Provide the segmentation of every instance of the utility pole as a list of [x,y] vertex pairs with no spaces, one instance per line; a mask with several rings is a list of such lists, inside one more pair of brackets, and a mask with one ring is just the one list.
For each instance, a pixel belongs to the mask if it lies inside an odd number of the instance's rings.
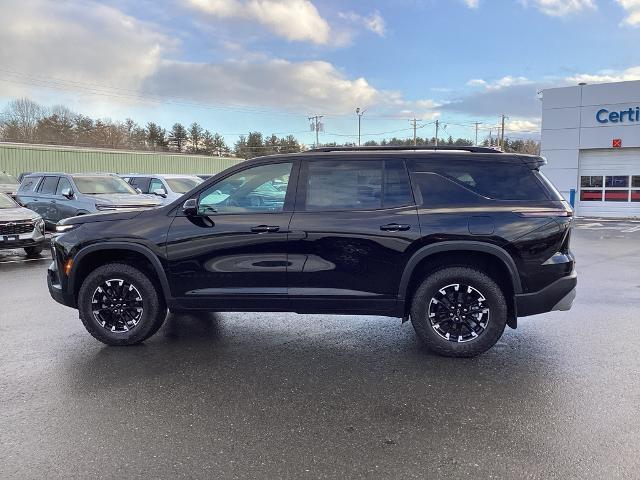
[[508,118],[504,115],[506,114],[502,114],[501,119],[501,127],[500,146],[501,150],[504,151],[504,142],[505,124],[505,119]]
[[311,126],[311,131],[315,131],[316,137],[316,141],[315,148],[319,148],[319,133],[323,127],[322,123],[319,121],[324,117],[321,115],[317,115],[309,117],[308,118],[311,123],[312,122],[310,126]]
[[478,133],[479,125],[482,123],[478,122],[475,122],[475,145],[478,146]]
[[439,133],[439,129],[440,125],[439,120],[436,120],[435,123],[435,145],[437,148],[439,141],[438,137]]
[[356,113],[358,116],[358,146],[362,145],[361,144],[361,119],[364,114],[366,110],[361,110],[359,106],[357,109],[356,107]]
[[417,144],[417,122],[423,120],[417,119],[415,117],[411,120],[408,120],[412,123],[413,127],[413,143],[415,147]]

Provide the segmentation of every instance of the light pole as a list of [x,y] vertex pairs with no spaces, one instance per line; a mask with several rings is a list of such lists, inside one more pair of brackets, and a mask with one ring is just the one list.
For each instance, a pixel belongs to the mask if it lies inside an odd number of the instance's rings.
[[358,116],[358,146],[362,145],[361,144],[361,119],[364,114],[366,110],[361,110],[359,106],[356,109],[356,113]]

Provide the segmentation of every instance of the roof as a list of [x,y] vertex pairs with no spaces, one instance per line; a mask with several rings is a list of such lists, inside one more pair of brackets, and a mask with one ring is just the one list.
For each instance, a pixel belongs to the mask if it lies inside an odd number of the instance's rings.
[[196,175],[192,174],[167,174],[145,173],[123,173],[118,175],[122,177],[159,177],[167,179],[178,178],[200,178]]

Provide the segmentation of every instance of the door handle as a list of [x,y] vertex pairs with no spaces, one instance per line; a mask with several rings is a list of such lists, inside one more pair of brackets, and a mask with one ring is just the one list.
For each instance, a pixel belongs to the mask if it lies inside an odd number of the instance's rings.
[[400,231],[406,231],[410,230],[411,226],[412,225],[405,224],[401,224],[391,223],[393,224],[389,224],[380,226],[380,230],[385,231],[393,232]]
[[280,228],[279,226],[259,225],[260,226],[255,226],[251,228],[251,231],[255,233],[274,232],[278,232]]

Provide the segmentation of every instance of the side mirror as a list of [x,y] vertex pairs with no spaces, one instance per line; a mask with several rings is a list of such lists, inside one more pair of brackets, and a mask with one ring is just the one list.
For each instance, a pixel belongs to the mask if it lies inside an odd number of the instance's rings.
[[198,213],[198,207],[197,200],[192,198],[185,201],[182,207],[182,209],[183,213],[187,216],[196,216]]
[[153,194],[166,198],[167,194],[165,190],[162,188],[158,188],[153,191]]
[[62,189],[61,194],[63,196],[68,199],[72,199],[74,196],[74,194],[70,187],[66,187]]

